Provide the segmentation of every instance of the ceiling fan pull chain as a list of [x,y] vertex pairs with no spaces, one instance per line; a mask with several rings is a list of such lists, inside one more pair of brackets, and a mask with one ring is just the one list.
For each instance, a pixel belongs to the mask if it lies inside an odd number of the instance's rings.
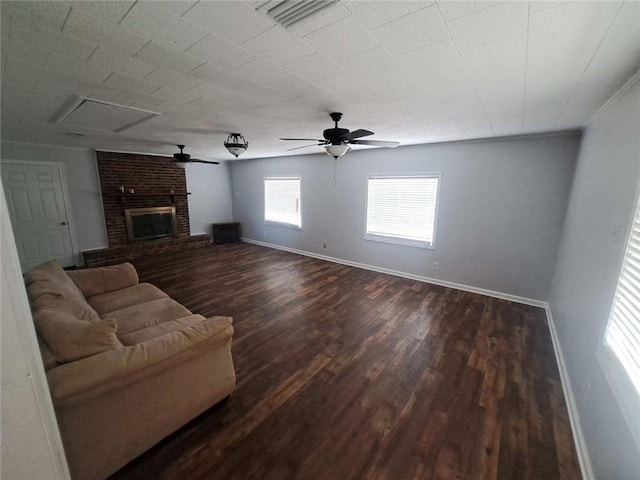
[[334,158],[334,167],[333,178],[334,186],[338,185],[337,184],[337,158]]

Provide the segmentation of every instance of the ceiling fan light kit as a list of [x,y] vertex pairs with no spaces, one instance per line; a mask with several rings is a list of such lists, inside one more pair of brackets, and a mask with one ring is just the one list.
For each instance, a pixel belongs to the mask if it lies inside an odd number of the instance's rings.
[[374,135],[374,132],[362,129],[351,131],[347,129],[338,127],[338,123],[342,117],[342,113],[338,112],[333,112],[329,114],[335,125],[334,128],[325,129],[323,132],[323,139],[298,138],[280,138],[280,140],[293,141],[313,141],[319,143],[288,149],[287,151],[314,146],[323,146],[326,152],[335,159],[339,158],[351,150],[350,145],[363,145],[392,148],[399,146],[399,142],[393,141],[369,140],[359,140],[362,137]]
[[224,145],[231,154],[237,158],[248,149],[248,143],[242,135],[238,133],[231,133],[227,138],[224,143]]
[[324,147],[328,155],[332,156],[335,159],[342,156],[350,150],[349,146],[345,144],[342,144],[338,145],[327,145]]

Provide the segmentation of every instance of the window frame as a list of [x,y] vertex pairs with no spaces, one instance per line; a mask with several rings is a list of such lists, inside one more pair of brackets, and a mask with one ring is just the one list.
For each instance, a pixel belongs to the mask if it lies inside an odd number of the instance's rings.
[[640,188],[636,193],[634,206],[628,223],[629,227],[621,259],[618,266],[615,289],[609,309],[609,316],[603,331],[600,336],[600,342],[596,352],[597,359],[603,373],[609,385],[638,448],[640,448],[640,411],[637,407],[640,402],[640,393],[634,385],[626,369],[616,354],[607,342],[607,332],[613,317],[620,282],[628,255],[633,235],[634,224],[640,216]]
[[[442,174],[438,172],[430,173],[415,173],[399,174],[395,173],[387,174],[367,174],[365,181],[365,198],[364,221],[364,240],[426,249],[431,250],[435,250],[436,246],[438,215],[442,182]],[[372,179],[397,179],[400,178],[433,178],[437,179],[437,184],[434,213],[432,242],[429,244],[428,242],[410,239],[394,236],[389,236],[369,233],[367,224],[369,207],[369,181]]]
[[[268,175],[263,177],[263,213],[264,225],[293,229],[294,230],[302,230],[303,221],[302,216],[302,195],[303,177],[300,175]],[[266,182],[269,180],[298,180],[299,184],[299,200],[298,209],[300,221],[300,225],[286,222],[281,222],[267,219],[266,188]]]

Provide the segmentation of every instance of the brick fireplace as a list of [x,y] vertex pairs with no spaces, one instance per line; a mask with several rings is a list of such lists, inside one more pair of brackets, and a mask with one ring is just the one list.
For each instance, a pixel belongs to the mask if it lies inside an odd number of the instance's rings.
[[[188,200],[185,171],[174,164],[171,159],[166,157],[97,151],[97,159],[109,248],[82,252],[86,266],[94,266],[112,264],[134,259],[140,256],[201,247],[210,244],[210,238],[207,234],[190,236]],[[171,237],[148,241],[129,241],[126,210],[169,208],[174,211],[173,221],[174,233]]]

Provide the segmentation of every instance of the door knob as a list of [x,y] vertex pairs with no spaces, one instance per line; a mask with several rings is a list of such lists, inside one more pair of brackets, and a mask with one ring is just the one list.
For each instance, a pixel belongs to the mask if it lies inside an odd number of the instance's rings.
[[61,222],[60,226],[61,225],[63,226],[67,225],[67,222]]

